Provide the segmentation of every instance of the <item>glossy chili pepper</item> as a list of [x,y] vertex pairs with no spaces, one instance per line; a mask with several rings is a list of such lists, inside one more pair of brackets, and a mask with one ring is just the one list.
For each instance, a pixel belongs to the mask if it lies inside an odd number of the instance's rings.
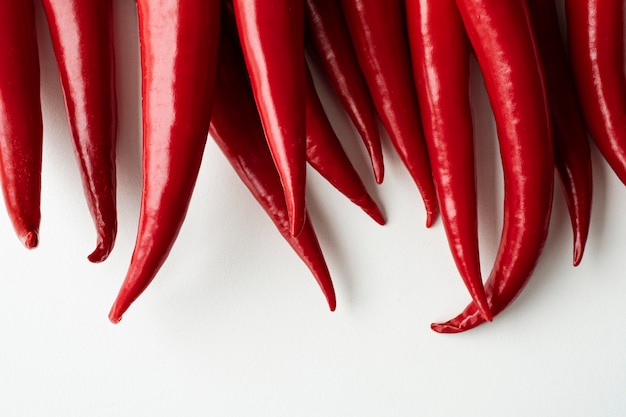
[[143,112],[143,184],[138,233],[129,269],[109,316],[111,322],[118,322],[131,303],[142,293],[152,280],[167,257],[184,220],[196,181],[207,137],[213,100],[220,18],[220,0],[196,2],[181,2],[177,0],[138,0],[141,54]]
[[0,50],[2,54],[2,65],[0,65],[0,176],[5,203],[11,221],[18,237],[27,248],[37,247],[40,221],[40,208],[43,128],[40,97],[39,63],[34,8],[31,0],[0,0]]
[[321,66],[326,76],[360,135],[369,154],[375,178],[377,183],[382,183],[384,175],[384,168],[382,150],[376,111],[352,44],[340,3],[335,0],[306,0],[305,17],[306,38],[316,60]]
[[[306,82],[305,86],[306,136],[306,161],[333,186],[358,206],[380,225],[386,222],[379,207],[369,194],[358,174],[352,165],[330,123],[316,90],[309,68],[305,65]],[[242,55],[238,33],[231,7],[226,7],[222,16],[222,32],[221,37],[226,38],[220,46],[224,48],[235,49],[229,55]],[[242,102],[253,102],[254,98],[249,76],[246,69],[244,59],[240,58],[245,67],[236,70],[241,82],[248,86],[247,94],[240,94],[238,100]],[[250,115],[245,119],[250,120],[247,124],[254,125],[257,118]],[[226,57],[228,61],[233,61],[232,66],[236,65],[236,58]],[[254,135],[260,134],[255,131]]]
[[305,205],[306,158],[304,91],[305,87],[304,50],[304,0],[234,0],[233,4],[240,38],[255,97],[269,146],[282,181],[290,219],[291,234],[296,235],[304,225]]
[[622,182],[626,185],[626,80],[624,74],[624,23],[623,18],[625,5],[623,0],[573,0],[565,2],[570,59],[587,126],[601,153]]
[[[491,311],[494,317],[506,308],[516,297],[527,283],[542,251],[547,234],[552,202],[554,169],[552,129],[541,65],[528,10],[525,0],[456,0],[483,74],[496,121],[503,169],[505,188],[503,230],[494,266],[485,288]],[[459,316],[443,324],[432,324],[433,330],[444,333],[453,333],[468,330],[486,321],[474,304],[470,304]]]
[[281,234],[311,271],[322,290],[332,311],[336,308],[336,300],[332,280],[310,220],[306,218],[302,231],[296,236],[291,236],[288,212],[279,175],[266,142],[262,125],[256,106],[243,59],[238,43],[226,30],[222,30],[220,42],[214,110],[212,115],[210,133],[243,182],[270,217]]
[[306,101],[306,143],[307,161],[316,170],[330,183],[355,204],[359,206],[374,220],[381,225],[385,224],[385,220],[379,208],[368,192],[345,152],[328,119],[315,89],[310,72],[307,70]]
[[410,56],[406,37],[402,2],[398,0],[383,1],[375,0],[342,0],[343,9],[360,65],[367,82],[379,115],[397,152],[420,190],[426,209],[426,224],[428,228],[434,222],[437,211],[437,199],[432,179],[427,150],[422,134],[418,101],[411,69]]
[[485,294],[480,269],[477,221],[477,206],[474,159],[473,126],[469,92],[470,48],[465,29],[454,0],[406,0],[406,13],[412,60],[425,137],[427,145],[443,223],[453,257],[462,278],[475,304],[486,320],[492,318]]
[[52,41],[58,64],[76,154],[79,162],[86,199],[97,230],[97,247],[87,258],[94,263],[107,259],[113,247],[117,230],[115,160],[117,113],[116,107],[115,72],[113,37],[112,4],[110,0],[98,1],[68,0],[43,0],[44,9],[48,20]]
[[578,265],[582,258],[589,230],[592,199],[592,170],[590,148],[583,116],[567,56],[562,42],[556,6],[552,0],[527,0],[543,65],[554,130],[554,141],[555,161],[570,215],[574,236],[573,264]]

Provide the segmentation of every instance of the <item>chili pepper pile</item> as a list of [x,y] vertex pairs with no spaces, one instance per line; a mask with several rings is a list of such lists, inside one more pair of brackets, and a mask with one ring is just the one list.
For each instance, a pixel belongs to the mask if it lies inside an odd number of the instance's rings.
[[[574,235],[573,265],[581,263],[589,230],[592,196],[591,156],[587,130],[611,168],[626,183],[626,86],[624,52],[623,0],[566,0],[567,44],[562,41],[556,6],[552,0],[208,0],[188,3],[177,0],[137,0],[142,74],[143,176],[139,226],[130,265],[108,318],[116,323],[156,276],[171,250],[186,215],[208,137],[215,141],[231,165],[317,281],[332,311],[337,306],[332,280],[306,209],[306,163],[378,223],[386,220],[345,153],[319,99],[311,74],[312,65],[326,78],[360,136],[371,161],[373,177],[379,185],[385,179],[381,138],[388,137],[423,198],[429,228],[440,214],[453,259],[472,301],[458,316],[445,323],[432,324],[432,330],[443,333],[462,332],[494,318],[518,296],[530,278],[546,241],[553,196],[553,172],[557,169],[570,215]],[[111,1],[43,0],[64,94],[70,126],[87,201],[97,231],[97,247],[88,257],[91,262],[103,262],[113,249],[116,233],[116,105]],[[42,139],[43,131],[39,90],[39,69],[33,1],[0,0],[0,49],[4,54],[0,77],[0,175],[6,208],[18,236],[28,249],[37,246],[39,237]],[[497,257],[484,283],[479,260],[473,126],[469,89],[471,54],[477,59],[494,113],[504,176],[504,219]],[[379,119],[388,136],[380,134]]]

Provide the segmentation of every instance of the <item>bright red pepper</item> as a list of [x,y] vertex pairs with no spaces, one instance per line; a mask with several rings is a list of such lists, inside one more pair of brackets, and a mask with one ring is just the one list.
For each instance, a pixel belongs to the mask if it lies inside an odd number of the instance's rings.
[[311,75],[307,70],[306,101],[306,142],[307,162],[336,188],[353,202],[360,207],[379,224],[385,224],[385,220],[378,206],[368,193],[358,174],[352,165],[332,127],[325,113],[314,86]]
[[306,0],[306,37],[314,56],[319,63],[360,135],[368,151],[377,184],[382,183],[384,175],[384,168],[381,141],[378,126],[376,111],[364,77],[361,71],[340,4],[337,0]]
[[18,237],[27,248],[37,247],[40,221],[41,178],[43,127],[40,97],[40,80],[38,51],[33,3],[29,0],[0,0],[0,51],[2,51],[2,65],[0,65],[0,176],[5,203],[11,221]]
[[469,92],[470,48],[465,29],[454,0],[406,0],[406,16],[414,71],[425,137],[428,148],[443,223],[454,260],[472,299],[486,321],[492,318],[485,294],[481,275],[478,243],[477,206],[474,159],[473,126]]
[[240,48],[237,41],[226,30],[222,30],[220,44],[214,109],[211,120],[211,135],[223,152],[241,179],[270,217],[281,234],[310,269],[326,297],[330,309],[334,311],[336,304],[335,294],[332,281],[311,222],[307,217],[302,231],[296,236],[291,235],[288,213],[280,178],[267,145],[261,121],[256,106]]
[[550,103],[554,132],[555,161],[570,214],[574,237],[573,264],[578,265],[581,261],[589,230],[592,199],[592,170],[590,148],[583,116],[567,56],[562,42],[556,6],[553,0],[527,0],[533,23],[546,79],[546,86]]
[[367,82],[379,115],[397,152],[420,190],[426,209],[426,224],[428,228],[435,221],[437,210],[437,198],[433,183],[426,145],[423,138],[419,107],[411,68],[408,44],[406,37],[402,2],[398,0],[383,1],[377,0],[342,0],[343,9],[360,65]]
[[118,322],[131,303],[142,293],[152,280],[167,257],[185,217],[198,174],[207,137],[213,100],[220,18],[220,0],[208,0],[200,2],[181,2],[177,0],[138,0],[141,55],[143,111],[143,184],[139,224],[135,247],[127,275],[109,315],[111,322]]
[[626,185],[626,79],[624,75],[624,9],[625,5],[623,0],[570,0],[565,3],[567,20],[568,38],[570,58],[587,126],[601,153],[622,182]]
[[305,133],[305,114],[304,93],[305,89],[304,34],[304,0],[234,0],[233,4],[240,38],[255,97],[269,146],[282,181],[289,214],[292,234],[297,235],[304,224],[305,212],[306,150]]
[[79,162],[86,199],[97,230],[97,247],[88,258],[91,262],[100,262],[107,258],[113,247],[117,230],[115,164],[116,130],[117,120],[113,39],[112,4],[110,0],[98,1],[70,0],[43,0],[59,70],[76,153]]
[[[484,76],[488,94],[493,108],[499,139],[505,186],[503,230],[494,266],[485,287],[493,316],[499,314],[516,298],[527,282],[541,254],[547,234],[552,204],[554,168],[552,128],[541,66],[528,9],[524,0],[457,0],[464,23]],[[471,304],[457,317],[443,324],[432,324],[433,330],[444,333],[455,333],[471,329],[485,321],[475,304]]]

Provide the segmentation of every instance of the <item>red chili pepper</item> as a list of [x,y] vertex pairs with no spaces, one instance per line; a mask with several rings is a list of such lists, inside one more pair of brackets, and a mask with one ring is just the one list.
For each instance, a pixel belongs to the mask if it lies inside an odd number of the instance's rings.
[[75,151],[79,161],[86,199],[97,230],[97,247],[87,258],[93,262],[101,262],[107,258],[113,247],[117,230],[115,164],[116,127],[117,119],[111,1],[55,0],[43,0],[58,65],[74,142]]
[[143,185],[138,234],[129,269],[109,316],[111,322],[118,322],[131,303],[142,293],[152,280],[165,260],[177,236],[186,214],[198,173],[207,137],[213,100],[220,18],[220,0],[196,2],[183,2],[176,0],[138,0],[142,76],[143,118]]
[[527,0],[533,23],[546,79],[546,86],[551,109],[554,132],[555,163],[558,171],[569,211],[574,235],[573,264],[578,265],[581,261],[589,230],[592,198],[592,170],[590,150],[585,124],[570,67],[561,38],[557,10],[553,0]]
[[454,260],[473,301],[484,318],[490,321],[492,317],[485,294],[480,269],[477,222],[477,206],[474,159],[473,126],[469,92],[470,48],[465,29],[454,0],[406,0],[407,23],[414,71],[425,137],[428,148],[443,223]]
[[[504,220],[501,240],[494,266],[485,288],[493,316],[497,315],[513,301],[526,284],[539,258],[546,239],[552,203],[554,169],[551,124],[541,65],[527,6],[524,0],[457,0],[464,23],[484,76],[488,94],[492,105],[497,126],[504,177],[505,194],[504,199]],[[432,324],[433,330],[443,333],[453,333],[468,330],[486,321],[474,304],[470,304],[459,316],[443,324]]]
[[398,0],[383,1],[377,0],[342,0],[343,9],[360,65],[367,82],[377,110],[395,148],[419,189],[425,204],[427,217],[426,222],[427,227],[431,226],[435,219],[437,211],[437,200],[431,173],[426,145],[422,136],[422,129],[419,117],[420,113],[411,67],[408,43],[406,37],[402,2]]
[[[362,209],[379,224],[384,224],[386,221],[380,209],[370,195],[350,161],[344,150],[327,117],[314,85],[309,68],[305,65],[306,82],[305,87],[305,106],[306,124],[305,128],[306,144],[306,161],[334,187]],[[221,36],[225,38],[223,48],[236,49],[233,51],[229,51],[229,55],[242,55],[240,42],[232,8],[226,7],[222,16],[222,24],[223,28]],[[249,75],[246,70],[243,57],[244,68],[237,70],[241,83],[248,85],[248,94],[242,94],[237,98],[242,102],[255,102]],[[229,65],[236,66],[236,59],[226,56],[226,60],[235,61]],[[248,116],[251,125],[256,117]],[[257,136],[259,132],[251,133]]]
[[626,80],[624,74],[624,0],[579,0],[565,2],[567,21],[569,50],[572,67],[587,126],[601,153],[622,182],[626,184]]
[[385,224],[385,220],[378,206],[368,193],[364,185],[343,149],[325,113],[314,86],[310,72],[307,69],[306,102],[306,141],[307,161],[315,169],[337,189],[354,203],[359,206],[374,220],[381,225]]
[[311,222],[307,217],[302,231],[296,236],[291,236],[288,213],[280,178],[267,145],[261,121],[258,113],[238,42],[231,37],[227,30],[222,30],[220,42],[214,110],[212,114],[210,133],[244,183],[270,217],[281,234],[310,269],[325,295],[331,311],[335,309],[336,301],[332,281]]
[[18,237],[27,248],[37,247],[40,221],[41,176],[43,128],[40,97],[39,63],[34,10],[32,0],[0,1],[0,15],[2,19],[0,26],[0,51],[2,51],[2,64],[0,68],[0,175],[5,202],[9,216]]
[[319,63],[360,135],[368,151],[377,184],[383,183],[384,169],[382,150],[375,108],[365,80],[360,68],[350,37],[340,3],[335,0],[307,0],[305,14],[306,37],[315,57]]
[[235,0],[233,4],[240,38],[255,97],[269,146],[282,181],[289,213],[291,234],[296,235],[304,225],[305,211],[306,148],[305,137],[305,115],[304,92],[305,88],[304,49],[304,0]]

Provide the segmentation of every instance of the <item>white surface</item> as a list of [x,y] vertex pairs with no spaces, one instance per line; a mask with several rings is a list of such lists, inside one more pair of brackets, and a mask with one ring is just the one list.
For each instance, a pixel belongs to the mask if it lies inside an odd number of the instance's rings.
[[[285,243],[210,140],[190,211],[175,248],[155,281],[116,326],[107,321],[107,313],[124,276],[132,252],[140,196],[140,138],[138,50],[133,2],[116,1],[120,104],[119,169],[119,238],[109,261],[95,266],[86,260],[96,240],[86,207],[70,142],[59,84],[44,20],[39,13],[45,128],[41,246],[30,253],[20,246],[3,211],[0,218],[2,272],[0,300],[0,416],[348,416],[617,416],[626,413],[626,299],[626,238],[626,190],[594,151],[595,196],[591,232],[584,260],[578,269],[571,266],[571,230],[561,191],[557,188],[549,239],[539,266],[522,296],[493,323],[459,335],[439,335],[428,329],[431,322],[451,318],[469,301],[452,262],[440,219],[431,230],[424,229],[424,210],[416,189],[387,143],[385,183],[375,188],[363,153],[347,121],[333,101],[326,101],[352,158],[386,213],[389,225],[379,227],[313,173],[309,177],[310,209],[337,288],[338,309],[331,314],[310,273]],[[497,149],[483,91],[476,88],[481,243],[484,271],[490,270],[499,236],[502,193]]]

